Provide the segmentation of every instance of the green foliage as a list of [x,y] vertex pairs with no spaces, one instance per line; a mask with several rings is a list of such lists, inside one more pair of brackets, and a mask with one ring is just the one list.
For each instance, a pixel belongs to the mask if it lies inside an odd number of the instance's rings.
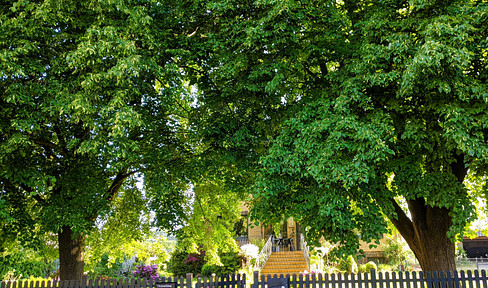
[[400,240],[396,237],[388,237],[384,249],[385,256],[387,260],[389,265],[399,270],[404,270],[408,263],[412,263],[414,258],[413,252],[409,248],[407,244],[404,241]]
[[185,276],[188,272],[196,275],[201,273],[202,268],[206,262],[205,259],[205,251],[200,251],[197,253],[188,253],[187,251],[180,249],[176,249],[172,254],[167,266],[167,270],[175,276],[180,277]]
[[377,266],[375,262],[369,261],[371,262],[368,262],[364,265],[366,273],[367,272],[368,272],[373,269],[373,270],[377,270]]
[[243,260],[237,252],[221,252],[218,254],[220,263],[207,262],[205,258],[206,253],[202,250],[197,253],[188,253],[187,251],[179,249],[173,252],[168,263],[168,272],[172,273],[175,276],[183,276],[188,273],[192,273],[195,275],[201,274],[207,276],[212,274],[221,275],[227,275],[236,273],[239,269]]
[[[119,233],[123,234],[123,231],[110,231],[110,228],[104,226],[103,230],[92,234],[88,237],[87,242],[89,248],[85,250],[85,271],[95,275],[112,277],[111,271],[119,275],[122,274],[128,277],[134,267],[130,267],[123,272],[117,264],[137,256],[136,263],[148,265],[156,265],[159,267],[164,268],[170,256],[167,251],[173,250],[175,244],[167,240],[160,231],[145,231],[146,235],[143,237],[139,236],[140,239],[134,239],[135,235],[126,239],[120,239]],[[103,274],[105,270],[102,270],[107,268],[108,274]],[[133,230],[134,234],[142,231]],[[100,270],[101,263],[103,263],[102,267],[106,267]]]
[[[278,223],[284,217],[293,217],[307,232],[307,242],[317,245],[321,237],[339,246],[330,253],[340,257],[357,253],[360,238],[368,243],[388,232],[386,217],[408,238],[414,224],[398,206],[397,199],[404,198],[412,212],[430,210],[438,212],[446,237],[461,239],[466,224],[477,217],[473,203],[478,195],[485,197],[488,166],[488,86],[486,1],[338,1],[327,3],[319,1],[193,1],[89,1],[16,1],[0,6],[0,136],[0,236],[34,246],[47,234],[71,229],[78,236],[92,233],[94,240],[105,234],[110,247],[135,227],[137,215],[154,209],[158,226],[168,229],[185,226],[179,233],[185,247],[196,252],[203,244],[212,263],[219,264],[218,250],[233,251],[232,228],[239,215],[235,205],[253,190],[254,218],[266,224]],[[123,200],[118,195],[123,184],[140,173],[144,179],[145,196],[130,182]],[[93,232],[97,219],[121,230],[119,235]],[[474,179],[470,186],[464,180],[467,172]],[[429,235],[425,225],[415,231]]]
[[220,253],[220,260],[222,264],[218,272],[219,275],[226,275],[235,274],[241,267],[241,263],[243,263],[243,258],[236,252],[227,252],[225,253]]
[[188,256],[188,254],[186,251],[177,249],[178,250],[173,251],[170,257],[167,267],[168,272],[172,273],[173,275],[177,277],[186,275],[188,273],[193,273],[192,269],[189,264],[185,263],[186,260]]
[[[1,189],[0,218],[2,237],[15,237],[20,241],[34,245],[47,233],[70,231],[78,237],[89,234],[97,220],[113,212],[111,204],[126,180],[138,173],[149,173],[156,178],[164,180],[167,187],[177,186],[183,170],[174,163],[182,163],[185,139],[178,134],[186,100],[180,96],[185,90],[179,70],[169,60],[179,52],[166,45],[174,42],[167,35],[179,34],[171,26],[181,27],[175,17],[168,17],[169,7],[156,1],[130,1],[120,0],[105,2],[59,0],[46,1],[9,1],[0,6],[0,88],[2,95],[0,102],[0,185]],[[141,213],[139,204],[128,201],[119,219],[124,221]],[[133,224],[117,223],[118,229],[132,232]],[[138,187],[129,185],[132,190]]]
[[219,257],[219,253],[234,252],[240,251],[234,239],[235,236],[234,225],[241,217],[241,211],[240,206],[243,196],[228,189],[223,183],[206,181],[205,183],[195,184],[192,192],[193,203],[187,203],[185,208],[187,216],[185,225],[181,229],[177,231],[177,235],[180,247],[191,252],[196,252],[203,248],[206,252],[206,260],[214,264],[221,265]]
[[389,272],[394,271],[397,269],[393,267],[388,264],[379,264],[378,267],[378,272]]
[[265,245],[267,241],[267,239],[266,238],[263,238],[259,239],[251,239],[251,244],[252,244],[257,246],[259,251],[263,250],[262,249]]
[[[250,179],[257,180],[253,194],[253,218],[268,224],[278,223],[283,216],[292,217],[307,230],[307,241],[316,246],[320,238],[339,244],[333,253],[338,257],[357,254],[360,238],[368,243],[388,232],[386,218],[392,220],[405,237],[414,238],[412,223],[395,200],[402,196],[410,206],[425,211],[433,208],[440,215],[443,238],[460,239],[465,225],[476,217],[472,197],[463,181],[467,172],[486,176],[488,164],[487,128],[488,118],[488,94],[486,1],[449,2],[437,1],[351,1],[322,2],[310,1],[303,5],[296,1],[244,1],[237,6],[228,1],[193,3],[186,1],[181,7],[201,16],[185,23],[200,36],[192,39],[191,53],[184,60],[202,69],[186,69],[199,90],[199,117],[195,124],[205,145],[223,158],[247,170]],[[425,236],[409,243],[419,243],[415,251],[430,251],[423,240],[434,234],[424,226],[415,228]],[[258,174],[254,165],[259,157],[262,170]],[[452,245],[446,244],[445,250],[451,252]],[[198,11],[212,11],[202,16]],[[454,259],[442,261],[452,265]],[[427,223],[433,219],[421,219]]]
[[346,271],[348,273],[353,273],[357,274],[358,272],[358,266],[354,256],[350,255],[348,256],[347,256],[346,260],[342,260],[339,267],[342,271]]
[[207,263],[202,267],[201,274],[204,276],[209,276],[213,274],[220,275],[229,275],[234,274],[238,271],[241,266],[241,262],[242,260],[237,253],[221,253],[220,258],[222,265],[213,264]]
[[99,257],[99,262],[95,263],[91,269],[88,273],[88,277],[92,278],[93,279],[100,277],[105,277],[114,278],[121,277],[122,264],[119,260],[114,263],[109,262],[109,255],[110,254],[106,253]]
[[204,276],[208,276],[206,277],[213,275],[211,274],[219,275],[220,266],[215,264],[205,263],[202,268],[201,273]]
[[376,263],[375,263],[371,261],[369,262],[368,262],[359,266],[359,273],[370,273],[370,272],[372,269],[376,271],[377,270],[378,270]]
[[456,258],[458,259],[463,258],[467,258],[467,254],[465,250],[464,249],[462,241],[461,243],[457,243],[456,248]]
[[7,280],[24,279],[30,277],[45,277],[51,274],[55,269],[55,263],[54,248],[47,245],[39,246],[36,250],[32,248],[23,246],[18,242],[4,241],[0,247],[0,280]]

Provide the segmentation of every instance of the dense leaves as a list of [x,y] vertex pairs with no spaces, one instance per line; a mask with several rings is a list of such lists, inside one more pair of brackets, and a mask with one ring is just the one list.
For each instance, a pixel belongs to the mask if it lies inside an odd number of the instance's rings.
[[[273,224],[288,216],[297,220],[312,243],[322,237],[339,245],[336,255],[355,254],[359,239],[372,241],[387,231],[386,217],[393,222],[415,253],[424,270],[454,270],[454,247],[449,239],[459,238],[466,223],[476,217],[472,201],[486,190],[488,115],[487,61],[488,47],[488,3],[483,0],[459,1],[393,0],[351,1],[288,0],[280,1],[177,1],[27,1],[19,0],[0,6],[0,120],[0,212],[1,236],[35,244],[47,231],[66,236],[81,245],[97,219],[111,225],[120,219],[120,226],[134,228],[136,215],[148,208],[155,210],[158,225],[173,230],[187,224],[186,235],[229,237],[236,206],[225,211],[226,204],[240,202],[253,186],[254,218]],[[120,199],[118,194],[125,181],[142,173],[146,194],[136,193],[137,186],[129,186]],[[140,207],[125,216],[115,207]],[[399,201],[405,201],[410,214],[401,209]],[[141,204],[143,198],[150,199],[149,207]],[[202,240],[187,245],[200,248]],[[466,174],[474,181],[467,187]]]
[[[487,5],[479,1],[445,4],[431,1],[422,5],[404,1],[374,1],[368,6],[350,9],[347,2],[332,8],[347,16],[351,25],[342,32],[352,50],[343,57],[330,56],[323,60],[329,67],[333,64],[336,68],[326,71],[330,88],[319,91],[305,88],[301,107],[284,123],[282,132],[263,161],[265,180],[260,184],[257,196],[268,204],[259,205],[257,210],[260,216],[266,217],[263,212],[281,207],[310,227],[309,235],[316,239],[323,234],[329,240],[341,242],[346,247],[353,247],[349,252],[356,251],[359,235],[363,240],[375,239],[386,230],[382,214],[391,218],[414,250],[423,268],[429,270],[448,267],[440,264],[433,265],[425,258],[429,249],[454,249],[425,243],[408,233],[425,233],[430,231],[459,238],[466,223],[475,218],[472,201],[463,182],[468,169],[486,174],[487,149],[486,140],[488,130],[484,120],[488,115],[486,75],[487,32],[485,28]],[[395,199],[398,195],[404,197],[409,204],[412,222],[402,214]],[[445,252],[453,263],[453,253]],[[436,230],[444,224],[447,228]]]
[[[186,6],[201,12],[187,23],[195,28],[193,54],[185,59],[200,68],[188,70],[200,90],[199,109],[212,117],[197,121],[206,142],[216,151],[237,163],[255,163],[256,158],[263,155],[254,197],[254,217],[272,224],[284,215],[293,217],[304,227],[309,240],[317,240],[323,236],[329,241],[342,243],[335,255],[356,253],[359,239],[373,241],[387,231],[385,217],[391,219],[414,251],[424,270],[454,270],[454,246],[449,239],[459,238],[466,223],[476,218],[472,197],[464,181],[466,174],[486,175],[488,122],[487,51],[487,3],[483,1],[393,1],[231,1],[195,2]],[[397,201],[406,201],[409,210],[409,218]]]
[[30,277],[45,277],[52,274],[56,269],[55,261],[56,257],[54,242],[48,237],[43,239],[45,243],[41,244],[34,249],[26,246],[22,246],[18,241],[9,241],[8,239],[2,238],[3,242],[0,248],[0,280],[18,279]]
[[[164,40],[170,30],[171,17],[165,17],[168,7],[159,7],[156,1],[12,1],[0,7],[0,84],[2,96],[0,100],[0,182],[2,186],[2,207],[6,206],[10,220],[1,222],[3,232],[26,235],[24,240],[32,241],[34,234],[41,235],[45,232],[64,233],[80,239],[76,245],[83,245],[83,236],[91,230],[97,218],[110,210],[111,205],[124,181],[136,173],[157,167],[165,175],[172,169],[171,160],[182,153],[176,152],[180,142],[177,136],[179,107],[174,101],[180,101],[177,72],[170,62],[171,56]],[[67,254],[61,253],[61,279],[80,277],[83,270],[78,262],[75,273],[67,275],[63,270]]]

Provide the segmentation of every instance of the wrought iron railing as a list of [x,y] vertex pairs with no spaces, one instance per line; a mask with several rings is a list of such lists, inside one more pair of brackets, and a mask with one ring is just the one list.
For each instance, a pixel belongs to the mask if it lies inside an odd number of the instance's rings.
[[247,236],[241,236],[233,238],[235,239],[238,246],[240,247],[244,245],[249,244],[249,240]]
[[268,239],[266,243],[263,247],[258,256],[256,265],[259,270],[261,270],[264,266],[266,262],[270,256],[272,252],[273,244],[273,237],[271,234]]
[[303,234],[300,234],[300,239],[301,249],[303,252],[307,266],[308,270],[310,270],[310,260],[309,249],[305,240],[305,238]]

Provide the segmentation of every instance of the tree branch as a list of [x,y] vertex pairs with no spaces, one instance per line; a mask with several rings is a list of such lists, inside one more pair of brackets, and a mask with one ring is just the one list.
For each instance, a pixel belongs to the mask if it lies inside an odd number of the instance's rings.
[[467,167],[466,166],[464,161],[465,155],[462,153],[458,154],[457,154],[453,157],[457,160],[456,161],[451,163],[450,165],[452,170],[452,172],[456,177],[461,184],[464,180],[464,179],[467,174],[469,168]]
[[64,154],[62,155],[67,156],[69,154],[69,150],[67,150],[67,147],[65,139],[62,137],[62,133],[58,126],[57,125],[53,125],[53,128],[57,136],[59,142],[63,148],[62,147],[62,151],[64,151]]
[[[394,225],[399,231],[402,236],[408,241],[409,240],[414,238],[414,229],[413,224],[409,217],[407,216],[403,210],[398,204],[395,199],[391,198],[390,200],[392,205],[394,206],[395,212],[397,216],[396,220],[394,217],[390,217],[390,219]],[[411,238],[409,239],[407,240],[407,238]]]
[[108,191],[108,196],[107,200],[110,202],[113,200],[120,189],[125,179],[131,175],[136,173],[138,171],[132,171],[128,173],[124,172],[118,172]]
[[20,183],[21,188],[30,194],[31,194],[30,196],[34,198],[39,204],[44,205],[46,203],[45,199],[41,198],[39,194],[35,193],[34,189],[22,183],[21,185]]

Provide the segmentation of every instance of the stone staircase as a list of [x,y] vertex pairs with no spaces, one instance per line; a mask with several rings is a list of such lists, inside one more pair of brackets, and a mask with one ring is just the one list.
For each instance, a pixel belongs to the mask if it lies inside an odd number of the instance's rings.
[[277,274],[278,276],[281,274],[285,275],[288,274],[298,274],[308,269],[304,255],[302,251],[284,251],[282,252],[273,252],[268,259],[260,273],[260,274],[265,276]]

